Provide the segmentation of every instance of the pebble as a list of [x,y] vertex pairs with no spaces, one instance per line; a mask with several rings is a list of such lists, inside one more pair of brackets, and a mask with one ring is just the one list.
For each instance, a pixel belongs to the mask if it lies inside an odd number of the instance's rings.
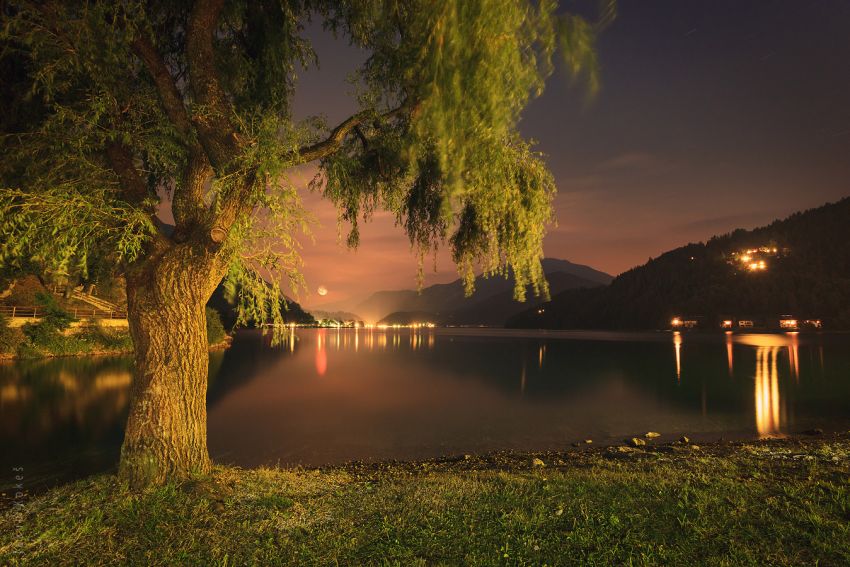
[[531,463],[532,467],[544,467],[545,465],[544,461],[541,459],[536,457],[532,459]]
[[626,441],[627,444],[633,447],[638,447],[647,445],[646,444],[646,442],[642,439],[634,437]]

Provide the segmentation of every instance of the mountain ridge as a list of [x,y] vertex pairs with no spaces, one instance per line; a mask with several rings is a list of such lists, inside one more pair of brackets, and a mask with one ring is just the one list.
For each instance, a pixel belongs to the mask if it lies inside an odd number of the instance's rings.
[[702,318],[711,329],[720,319],[742,316],[764,318],[786,315],[821,318],[826,328],[850,329],[850,242],[847,237],[850,220],[850,196],[836,202],[799,212],[750,230],[740,229],[670,250],[618,276],[606,287],[588,290],[568,290],[556,295],[539,310],[525,310],[507,322],[507,326],[527,328],[618,329],[655,329],[668,327],[671,317],[684,315]]
[[[513,280],[498,276],[487,278],[480,276],[476,278],[475,292],[469,297],[465,295],[462,280],[458,279],[453,282],[429,286],[418,292],[411,290],[383,290],[374,293],[351,310],[367,321],[378,321],[390,314],[413,312],[421,315],[427,313],[432,315],[432,319],[443,324],[475,324],[502,325],[507,317],[521,310],[526,305],[539,303],[530,292],[526,304],[513,301]],[[573,287],[593,287],[612,281],[612,276],[588,266],[554,258],[545,258],[542,263],[552,294]],[[477,309],[476,305],[488,303],[488,309]]]

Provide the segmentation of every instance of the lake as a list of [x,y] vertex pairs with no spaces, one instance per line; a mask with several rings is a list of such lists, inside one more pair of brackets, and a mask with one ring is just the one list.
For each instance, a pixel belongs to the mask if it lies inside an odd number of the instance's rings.
[[[276,348],[256,330],[239,332],[229,350],[210,354],[209,449],[215,461],[250,467],[267,464],[317,466],[356,460],[416,459],[500,450],[565,449],[584,439],[593,439],[595,445],[619,443],[625,438],[657,430],[667,442],[681,435],[708,440],[786,435],[817,427],[826,431],[850,429],[850,335],[761,334],[714,335],[654,333],[551,332],[442,328],[434,329],[296,329]],[[127,408],[132,365],[130,357],[90,357],[0,363],[0,456],[4,486],[10,485],[11,467],[25,467],[26,488],[32,491],[97,472],[115,470]]]

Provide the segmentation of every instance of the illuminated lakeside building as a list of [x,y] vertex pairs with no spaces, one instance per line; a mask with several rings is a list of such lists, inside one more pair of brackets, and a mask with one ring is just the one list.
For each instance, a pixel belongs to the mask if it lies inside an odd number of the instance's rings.
[[802,318],[787,314],[765,318],[755,317],[747,315],[739,317],[727,315],[720,317],[712,324],[704,324],[704,317],[683,315],[673,317],[669,324],[669,329],[675,331],[683,331],[697,329],[708,329],[713,328],[728,332],[736,331],[745,332],[778,332],[817,331],[823,329],[823,321],[819,318]]
[[676,316],[671,319],[670,324],[672,329],[677,330],[688,330],[700,327],[700,317],[694,317]]

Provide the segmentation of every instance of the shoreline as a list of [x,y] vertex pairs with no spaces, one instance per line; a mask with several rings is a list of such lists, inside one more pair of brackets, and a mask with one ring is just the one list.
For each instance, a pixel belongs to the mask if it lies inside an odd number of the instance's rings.
[[[338,464],[319,466],[263,467],[295,472],[336,473],[341,472],[365,476],[385,473],[389,471],[413,475],[418,472],[473,472],[494,471],[517,472],[532,469],[568,469],[602,459],[612,459],[623,461],[661,457],[672,458],[702,457],[731,458],[754,447],[784,452],[807,451],[834,443],[847,443],[850,450],[850,430],[829,433],[817,432],[803,432],[776,437],[706,441],[680,440],[663,441],[641,438],[647,445],[635,447],[626,443],[601,445],[585,444],[565,450],[522,451],[504,450],[470,454],[450,455],[426,459],[392,459],[376,461],[356,460]],[[216,465],[241,470],[252,470],[232,465]],[[544,464],[535,463],[536,458]],[[847,457],[850,466],[850,452]]]
[[[0,353],[0,362],[9,361],[30,361],[50,359],[71,358],[88,357],[86,356],[97,357],[133,355],[133,349],[115,349],[113,350],[102,350],[72,353],[57,354],[49,353],[45,353],[40,356],[34,357],[21,357],[16,354]],[[208,350],[210,352],[224,351],[231,346],[233,339],[233,335],[226,335],[225,339],[217,343],[209,345]]]
[[113,476],[100,474],[25,500],[18,508],[0,512],[0,563],[15,565],[47,564],[142,565],[248,564],[280,565],[335,564],[618,564],[633,562],[644,564],[845,564],[850,558],[850,487],[850,433],[744,442],[671,443],[635,448],[598,448],[568,452],[494,454],[420,461],[375,463],[320,469],[239,468],[217,465],[209,475],[132,494]]

